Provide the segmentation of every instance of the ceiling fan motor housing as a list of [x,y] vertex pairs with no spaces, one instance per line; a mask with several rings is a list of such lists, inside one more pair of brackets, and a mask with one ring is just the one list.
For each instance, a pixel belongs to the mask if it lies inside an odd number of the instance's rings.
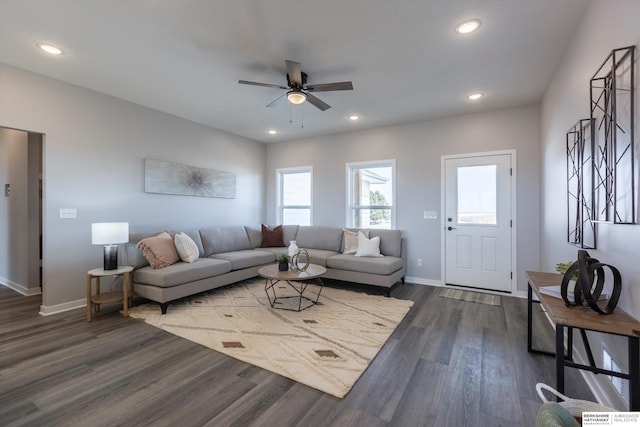
[[[298,88],[301,88],[305,86],[307,82],[307,75],[305,72],[301,72],[302,81],[302,85]],[[286,75],[287,83],[290,88],[297,88],[297,86],[291,82],[289,74],[287,73]]]

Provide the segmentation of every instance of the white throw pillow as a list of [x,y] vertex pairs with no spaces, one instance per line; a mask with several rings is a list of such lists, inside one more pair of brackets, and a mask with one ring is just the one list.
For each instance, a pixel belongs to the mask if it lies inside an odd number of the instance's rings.
[[177,251],[181,260],[185,262],[191,263],[199,258],[199,252],[198,248],[196,244],[188,235],[182,232],[175,235],[174,239],[174,243]]
[[356,254],[358,247],[358,233],[361,232],[363,233],[365,237],[369,238],[369,229],[359,230],[354,231],[343,228],[344,236],[344,249],[343,254]]
[[380,245],[380,236],[376,236],[370,239],[367,238],[362,232],[358,232],[358,248],[355,257],[382,257],[379,247]]

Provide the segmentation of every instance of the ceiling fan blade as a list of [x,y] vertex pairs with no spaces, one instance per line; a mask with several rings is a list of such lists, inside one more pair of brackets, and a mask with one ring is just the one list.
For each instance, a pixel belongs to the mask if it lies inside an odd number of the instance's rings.
[[252,85],[256,86],[269,87],[284,89],[289,89],[288,87],[279,85],[255,82],[243,80],[239,80],[238,83],[241,84]]
[[353,85],[351,81],[344,82],[340,82],[323,84],[309,85],[304,90],[316,92],[323,91],[330,91],[349,90],[353,90]]
[[331,108],[331,106],[313,95],[309,93],[306,93],[307,101],[308,101],[313,105],[322,111],[324,111],[330,108]]
[[287,73],[289,77],[290,82],[297,87],[302,87],[302,78],[301,67],[300,63],[292,61],[285,60],[287,69]]
[[270,108],[278,106],[282,104],[282,103],[286,98],[287,93],[285,93],[277,98],[265,107]]

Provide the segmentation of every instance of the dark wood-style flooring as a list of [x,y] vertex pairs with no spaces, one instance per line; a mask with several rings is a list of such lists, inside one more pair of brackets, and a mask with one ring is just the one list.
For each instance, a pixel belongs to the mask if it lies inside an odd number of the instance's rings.
[[[115,306],[107,307],[89,324],[85,319],[85,311],[81,309],[46,317],[39,316],[40,296],[24,297],[0,285],[0,426],[418,426],[533,426],[540,403],[535,391],[537,381],[554,385],[554,360],[548,357],[529,355],[526,350],[526,300],[504,296],[499,307],[438,297],[438,288],[409,284],[398,286],[393,293],[394,297],[414,300],[415,305],[345,399],[338,399],[280,376],[236,360],[131,318],[122,317]],[[553,330],[542,313],[536,312],[536,347],[553,348]],[[580,375],[568,368],[566,393],[575,398],[593,399]]]

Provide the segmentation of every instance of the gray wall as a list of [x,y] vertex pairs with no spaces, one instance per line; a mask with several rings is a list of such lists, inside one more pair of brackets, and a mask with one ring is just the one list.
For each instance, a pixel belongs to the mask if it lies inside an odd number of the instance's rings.
[[[276,168],[313,165],[313,225],[345,226],[346,184],[345,163],[387,159],[396,159],[396,191],[397,217],[396,228],[402,230],[408,245],[408,276],[421,283],[439,283],[441,278],[441,225],[440,221],[441,173],[441,156],[446,155],[517,149],[517,180],[518,290],[526,291],[524,271],[539,268],[539,157],[540,125],[539,104],[430,121],[392,126],[271,145],[267,149],[267,193],[266,215],[269,222],[274,224],[276,216]],[[426,211],[438,211],[439,220],[425,220],[422,213]],[[423,267],[416,267],[417,258],[423,259]]]
[[[28,178],[26,165],[28,160],[28,133],[0,128],[0,187],[1,192],[0,197],[0,282],[26,293],[29,287],[28,254],[28,219],[26,214],[28,205]],[[4,191],[5,184],[11,184],[11,193],[10,197],[5,197]]]
[[[566,242],[566,170],[565,133],[580,119],[589,117],[589,80],[613,49],[636,44],[636,77],[638,73],[638,45],[640,41],[640,27],[637,22],[640,15],[640,3],[636,0],[597,0],[590,5],[572,44],[545,95],[542,104],[542,177],[541,266],[544,271],[553,271],[555,264],[576,259],[577,249]],[[624,281],[619,307],[640,319],[640,225],[617,225],[599,224],[598,229],[598,249],[588,251],[593,256],[620,269]],[[593,345],[594,356],[600,361],[602,345],[606,346],[622,366],[627,368],[625,339],[611,340],[599,335]],[[600,383],[595,385],[611,395],[608,385]],[[638,89],[636,89],[636,112],[640,112],[638,105]],[[638,134],[638,117],[636,113],[636,137]],[[621,405],[613,399],[612,403]]]
[[[44,266],[43,313],[84,305],[86,271],[102,264],[102,248],[90,244],[90,223],[106,221],[128,221],[132,232],[213,225],[259,224],[264,218],[264,183],[266,147],[262,144],[75,86],[0,64],[0,126],[44,133]],[[147,157],[233,172],[237,174],[237,199],[221,199],[149,194],[144,193],[143,160]],[[59,219],[59,208],[76,208],[78,219]],[[8,246],[0,235],[0,247]]]

